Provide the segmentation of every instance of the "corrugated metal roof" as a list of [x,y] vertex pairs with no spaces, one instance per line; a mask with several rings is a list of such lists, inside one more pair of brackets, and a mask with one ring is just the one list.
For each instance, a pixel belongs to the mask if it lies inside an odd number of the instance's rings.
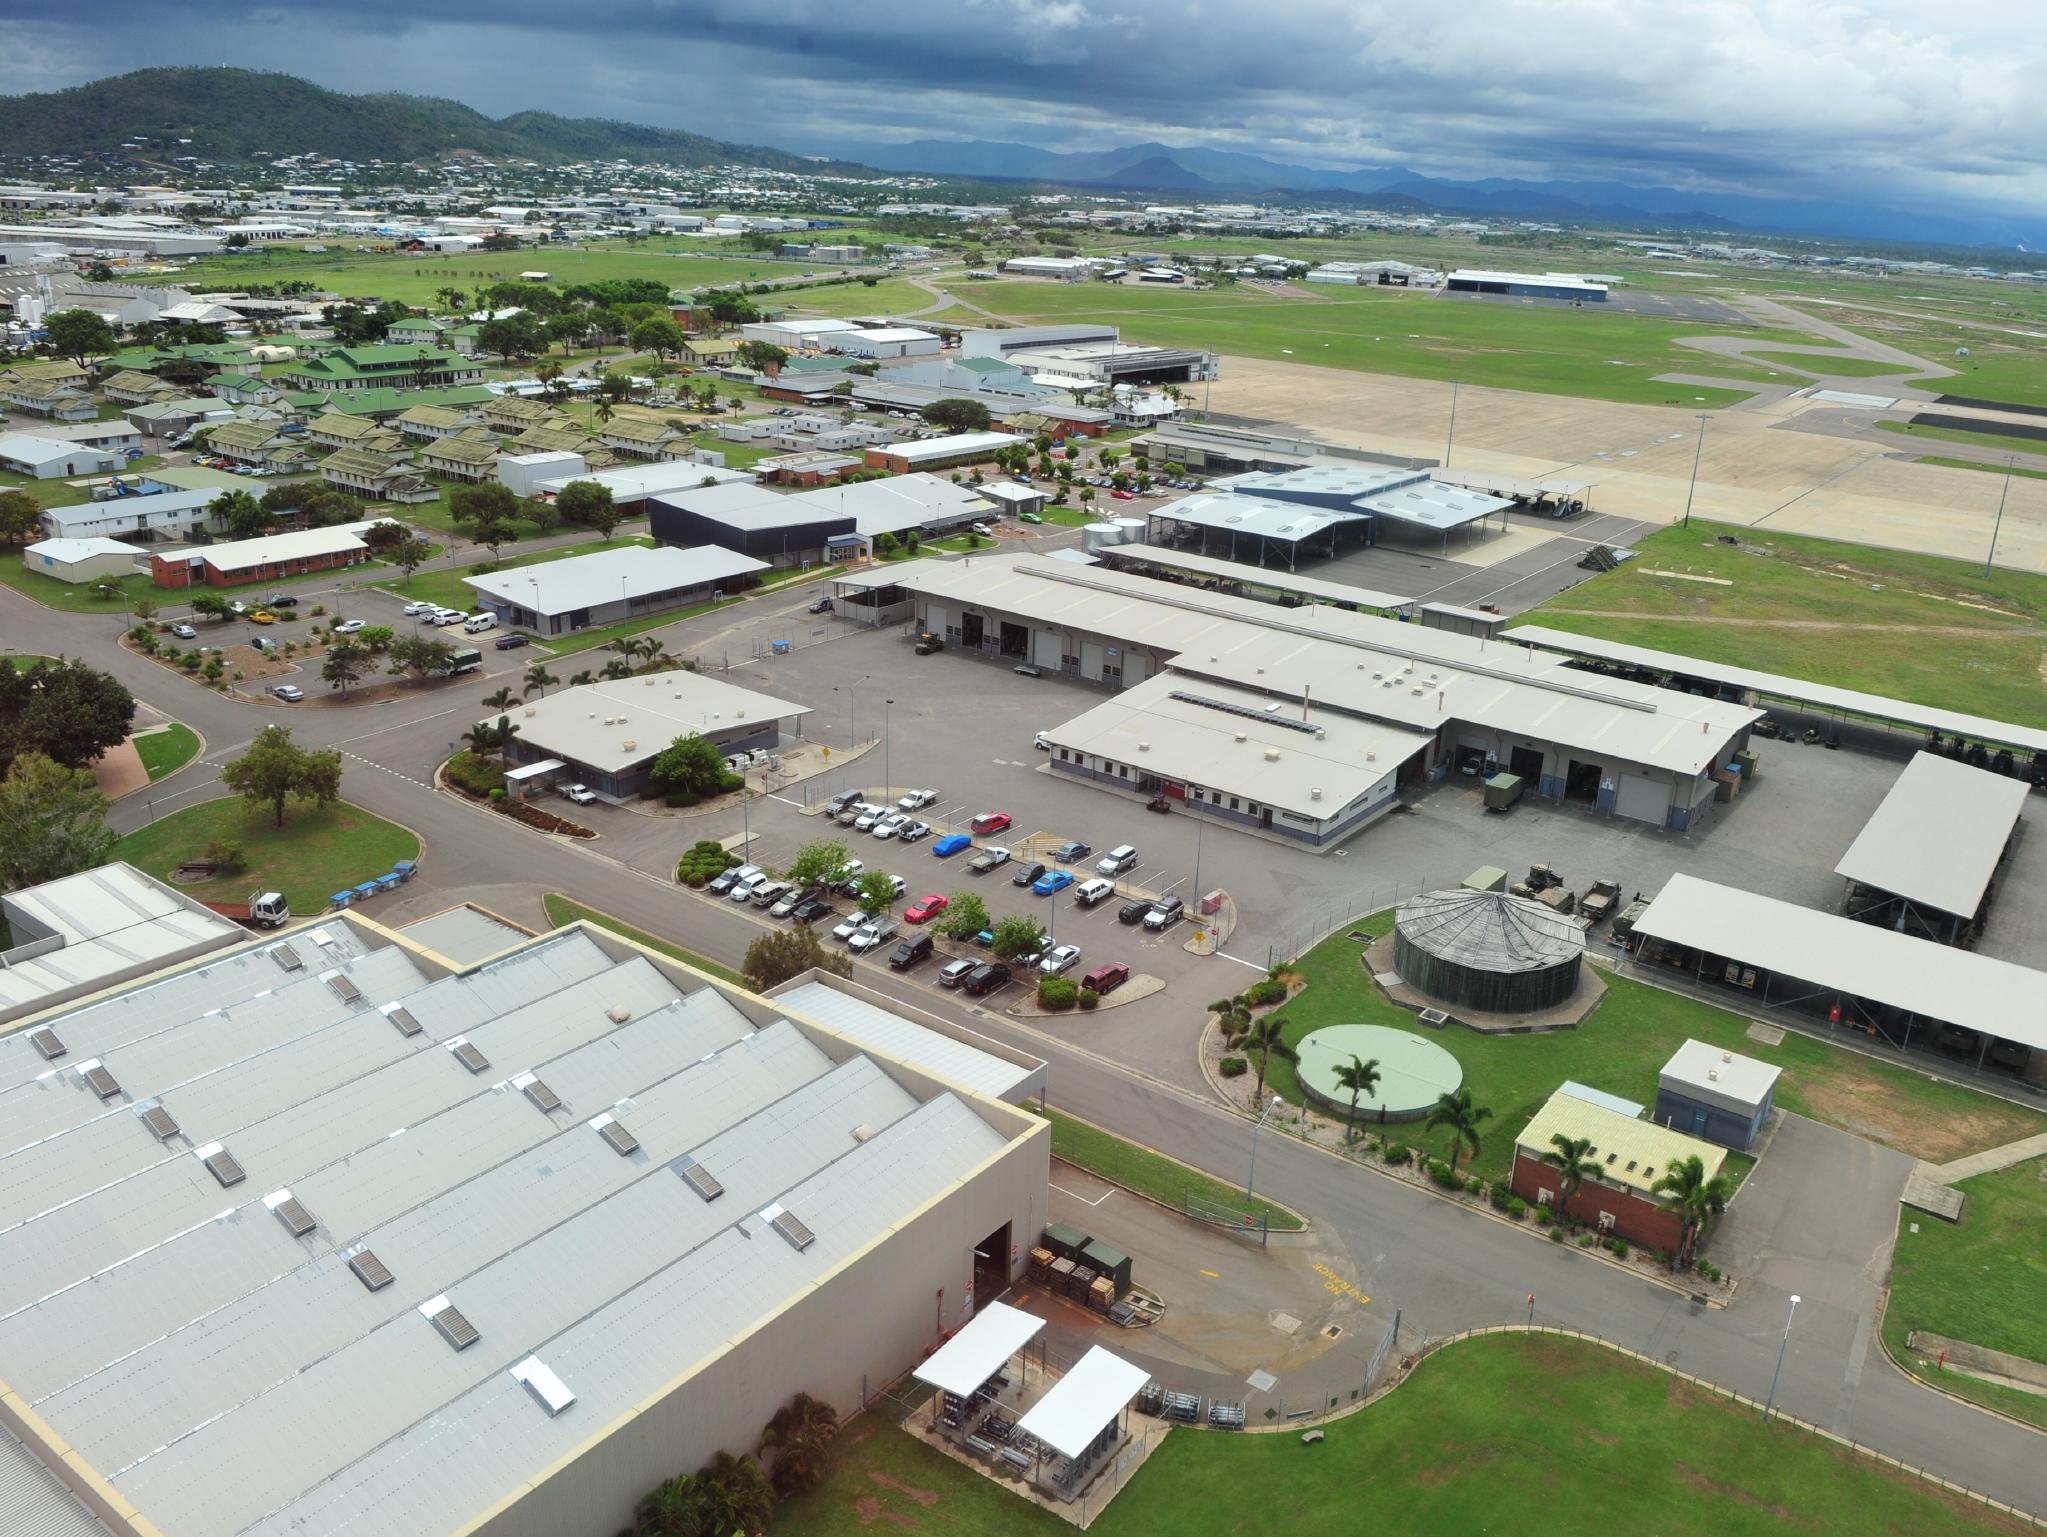
[[1032,1081],[1045,1064],[1017,1064],[855,996],[822,981],[813,981],[773,994],[776,1003],[843,1034],[863,1048],[896,1058],[954,1084],[998,1098],[1011,1099],[1018,1087]]
[[628,597],[644,597],[713,584],[767,568],[768,563],[711,545],[688,549],[666,546],[653,549],[631,546],[534,564],[484,576],[464,577],[466,583],[488,597],[545,614],[557,614],[619,602]]
[[1972,918],[1978,911],[2029,794],[2028,783],[1921,750],[1910,762],[1834,869],[1846,879],[1952,914]]
[[1599,1166],[1597,1180],[1648,1197],[1655,1182],[1669,1172],[1670,1165],[1687,1156],[1698,1155],[1708,1179],[1723,1168],[1727,1149],[1646,1120],[1636,1119],[1558,1090],[1516,1136],[1516,1146],[1535,1158],[1552,1150],[1552,1136],[1588,1139],[1594,1144],[1588,1159]]
[[0,1531],[11,1537],[108,1537],[108,1529],[18,1440],[0,1428]]
[[462,905],[405,925],[403,931],[408,939],[464,965],[474,964],[524,942],[531,937],[527,931],[471,906]]

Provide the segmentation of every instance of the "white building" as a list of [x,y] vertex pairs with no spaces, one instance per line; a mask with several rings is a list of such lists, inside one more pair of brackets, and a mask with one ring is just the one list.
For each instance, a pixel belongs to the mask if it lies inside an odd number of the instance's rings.
[[120,469],[126,460],[123,454],[61,439],[26,433],[0,434],[0,469],[37,479],[53,479],[104,474]]
[[822,338],[823,349],[830,352],[877,360],[913,357],[935,357],[943,350],[940,338],[932,333],[908,327],[878,327],[837,332]]
[[39,519],[47,537],[72,540],[113,537],[132,537],[146,540],[185,541],[196,531],[210,528],[214,520],[209,507],[222,494],[219,489],[204,488],[143,495],[114,497],[78,504],[44,508]]
[[825,349],[831,340],[861,329],[853,321],[824,317],[795,320],[754,322],[743,325],[740,331],[742,339],[760,342],[794,352]]
[[147,554],[141,548],[111,538],[91,537],[80,539],[46,539],[27,546],[23,553],[23,567],[29,571],[62,581],[79,582],[118,578],[136,574],[136,558]]
[[628,546],[467,577],[462,580],[476,590],[480,605],[498,614],[501,621],[545,636],[571,634],[709,600],[716,593],[734,591],[743,579],[767,568],[767,563],[717,547],[690,548]]

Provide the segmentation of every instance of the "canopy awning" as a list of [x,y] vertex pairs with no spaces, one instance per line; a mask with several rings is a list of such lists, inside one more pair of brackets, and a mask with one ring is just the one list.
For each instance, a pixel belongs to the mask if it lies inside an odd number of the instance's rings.
[[521,783],[537,778],[548,773],[559,771],[566,767],[565,761],[555,758],[549,758],[535,763],[507,770],[503,776],[508,782]]
[[1016,1428],[1071,1458],[1081,1455],[1144,1387],[1151,1374],[1097,1345],[1023,1416]]
[[968,1396],[994,1376],[1007,1361],[1045,1327],[1045,1321],[999,1302],[989,1304],[951,1339],[912,1372],[916,1379],[955,1395]]

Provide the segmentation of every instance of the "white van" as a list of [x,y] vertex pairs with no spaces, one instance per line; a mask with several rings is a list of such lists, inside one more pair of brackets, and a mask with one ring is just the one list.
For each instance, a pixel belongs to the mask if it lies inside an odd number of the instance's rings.
[[495,626],[496,620],[494,614],[480,613],[465,618],[463,625],[465,632],[473,634],[487,631]]
[[1133,845],[1122,845],[1113,849],[1096,864],[1097,875],[1113,878],[1122,874],[1138,863],[1138,851]]

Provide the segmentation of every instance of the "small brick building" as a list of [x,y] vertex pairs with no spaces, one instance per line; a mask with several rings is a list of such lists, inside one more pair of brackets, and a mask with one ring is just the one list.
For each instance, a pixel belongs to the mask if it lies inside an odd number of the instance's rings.
[[1552,1136],[1589,1140],[1593,1145],[1588,1159],[1599,1166],[1599,1174],[1586,1179],[1564,1210],[1581,1222],[1639,1246],[1670,1253],[1679,1244],[1681,1223],[1676,1215],[1651,1190],[1673,1165],[1685,1156],[1698,1155],[1709,1179],[1725,1167],[1725,1148],[1582,1098],[1563,1088],[1553,1095],[1516,1137],[1511,1183],[1512,1191],[1531,1205],[1558,1205],[1562,1172],[1541,1160],[1544,1153],[1553,1151]]

